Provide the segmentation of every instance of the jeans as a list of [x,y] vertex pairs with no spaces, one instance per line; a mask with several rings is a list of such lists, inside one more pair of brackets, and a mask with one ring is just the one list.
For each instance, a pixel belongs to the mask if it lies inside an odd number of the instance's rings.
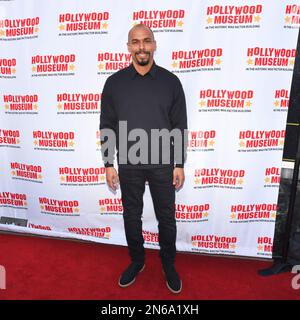
[[160,253],[160,257],[162,261],[163,265],[167,265],[174,264],[176,252],[176,232],[175,205],[175,188],[173,185],[173,166],[166,166],[166,167],[146,169],[138,168],[139,169],[129,168],[119,168],[119,177],[124,211],[123,215],[125,232],[130,256],[133,262],[144,263],[145,254],[144,249],[144,239],[142,233],[142,220],[141,220],[143,209],[143,196],[145,189],[145,182],[148,181],[150,191],[153,203],[156,218],[158,222]]

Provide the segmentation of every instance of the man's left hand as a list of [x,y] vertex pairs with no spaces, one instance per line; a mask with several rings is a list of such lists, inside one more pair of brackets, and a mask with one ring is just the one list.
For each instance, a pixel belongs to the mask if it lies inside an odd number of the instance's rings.
[[175,167],[173,171],[173,185],[174,185],[176,190],[178,190],[183,186],[185,178],[184,171],[184,169],[183,168],[179,168]]

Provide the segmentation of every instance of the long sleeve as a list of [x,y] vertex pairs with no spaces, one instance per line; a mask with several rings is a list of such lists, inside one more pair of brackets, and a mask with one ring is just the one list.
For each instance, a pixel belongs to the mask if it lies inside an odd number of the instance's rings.
[[[175,79],[178,80],[175,82],[173,104],[169,116],[171,121],[172,129],[179,129],[181,133],[182,138],[180,148],[180,152],[176,152],[176,146],[174,146],[174,153],[175,167],[184,168],[184,163],[186,159],[187,145],[188,132],[187,131],[187,115],[185,95],[183,89],[182,85],[179,79]],[[177,143],[175,139],[174,144]]]
[[[117,125],[118,121],[117,120],[117,116],[113,104],[113,99],[112,99],[110,83],[109,78],[108,78],[105,83],[102,93],[101,100],[100,128],[101,150],[102,157],[105,167],[112,167],[114,164],[114,158],[116,143]],[[115,134],[115,138],[106,134],[106,129],[110,129]]]

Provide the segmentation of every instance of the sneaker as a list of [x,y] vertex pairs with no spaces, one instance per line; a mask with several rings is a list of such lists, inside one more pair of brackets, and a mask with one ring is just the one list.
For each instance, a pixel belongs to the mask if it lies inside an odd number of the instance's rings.
[[145,266],[145,264],[139,264],[141,263],[132,262],[128,267],[122,274],[119,280],[119,283],[118,283],[120,287],[126,287],[134,283],[136,277],[139,272],[142,272]]
[[163,267],[163,271],[165,275],[167,281],[166,282],[168,289],[173,293],[177,294],[181,292],[182,288],[182,282],[179,277],[178,273],[176,271],[174,266],[173,265],[169,265],[171,266]]

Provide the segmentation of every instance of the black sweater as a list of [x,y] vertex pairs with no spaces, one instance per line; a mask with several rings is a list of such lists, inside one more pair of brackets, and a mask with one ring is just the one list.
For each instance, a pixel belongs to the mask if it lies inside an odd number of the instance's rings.
[[[110,76],[106,81],[103,89],[101,102],[100,130],[102,155],[105,167],[113,166],[114,159],[114,155],[106,150],[104,142],[109,142],[111,147],[114,148],[114,141],[106,136],[103,129],[112,129],[116,135],[117,158],[119,166],[135,168],[153,168],[168,165],[174,165],[178,167],[183,167],[186,154],[187,138],[187,120],[186,105],[184,93],[181,83],[177,76],[154,63],[148,73],[143,76],[138,73],[132,64],[128,67],[117,72]],[[169,136],[167,143],[163,143],[163,139],[155,140],[151,135],[154,129],[166,129],[170,131],[173,129],[181,133],[182,141],[174,139],[174,136]],[[142,129],[147,133],[148,143],[141,145],[136,144],[139,138],[127,137],[132,129]],[[139,161],[135,161],[129,156],[130,152],[139,156]],[[151,148],[151,142],[156,149],[156,153]],[[174,145],[177,143],[178,148],[174,151]],[[148,156],[142,151],[148,150]],[[153,160],[154,155],[158,155],[157,159]],[[159,144],[153,142],[159,140]],[[140,136],[138,132],[136,136]]]

